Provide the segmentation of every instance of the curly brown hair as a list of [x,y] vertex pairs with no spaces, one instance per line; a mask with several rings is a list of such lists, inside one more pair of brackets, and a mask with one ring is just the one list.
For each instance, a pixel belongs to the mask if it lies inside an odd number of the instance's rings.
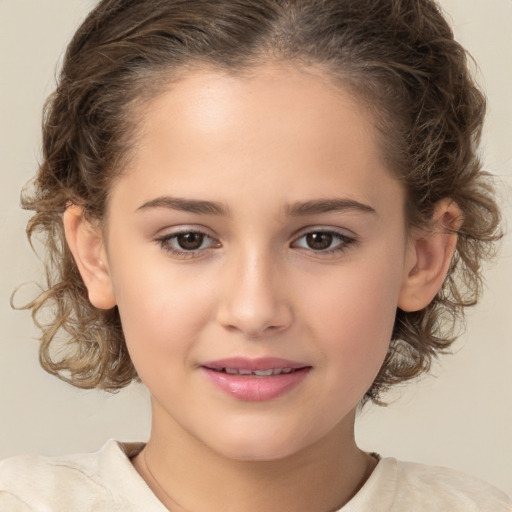
[[[408,380],[428,370],[433,358],[449,348],[465,307],[475,304],[481,290],[480,262],[493,254],[494,243],[499,237],[499,215],[489,175],[482,170],[477,154],[486,101],[470,75],[467,53],[457,42],[437,3],[427,0],[102,0],[78,29],[67,50],[56,90],[45,105],[43,128],[43,159],[31,190],[23,193],[22,206],[35,212],[26,229],[30,239],[36,232],[43,235],[47,251],[46,268],[47,283],[43,292],[26,306],[42,330],[39,361],[46,370],[78,387],[117,390],[138,378],[125,345],[118,309],[106,311],[94,308],[64,238],[62,215],[69,204],[81,205],[89,219],[102,222],[112,180],[121,173],[137,130],[137,108],[193,66],[204,64],[235,73],[270,60],[317,66],[348,89],[371,110],[388,164],[407,189],[407,219],[409,226],[426,226],[437,202],[448,197],[455,201],[463,215],[454,257],[444,285],[430,305],[417,313],[398,310],[388,355],[366,398],[378,402],[380,393],[393,384]],[[42,310],[51,313],[50,321],[39,321]]]

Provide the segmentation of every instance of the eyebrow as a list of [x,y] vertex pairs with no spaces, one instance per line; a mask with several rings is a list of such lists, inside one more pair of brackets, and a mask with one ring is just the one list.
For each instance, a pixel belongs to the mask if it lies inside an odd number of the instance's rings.
[[[287,206],[285,211],[288,216],[296,217],[333,212],[338,212],[354,210],[364,213],[371,213],[376,214],[375,209],[368,205],[351,199],[343,198],[336,198],[332,199],[323,199],[300,202],[293,203]],[[162,196],[146,202],[139,207],[136,211],[142,211],[155,208],[166,208],[189,213],[211,215],[225,216],[229,214],[229,208],[222,203],[203,200],[188,199],[166,196]]]
[[188,199],[166,196],[162,196],[146,202],[139,207],[136,211],[142,211],[154,208],[167,208],[180,211],[197,214],[216,215],[226,215],[229,213],[229,209],[221,203],[202,200]]
[[287,207],[286,211],[289,216],[301,216],[319,214],[333,212],[338,212],[354,210],[359,212],[376,214],[376,210],[370,206],[354,200],[345,198],[344,199],[336,198],[332,199],[324,199],[293,203]]

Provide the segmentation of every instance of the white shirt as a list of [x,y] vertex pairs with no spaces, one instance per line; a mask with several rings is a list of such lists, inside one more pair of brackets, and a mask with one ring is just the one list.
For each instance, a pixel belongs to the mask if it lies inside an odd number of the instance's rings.
[[[99,452],[59,457],[19,456],[0,462],[0,512],[168,512],[133,467],[130,461],[143,447],[143,443],[121,443],[110,440]],[[382,458],[365,484],[352,500],[337,512],[512,512],[512,500],[500,491],[479,480],[449,469],[399,461],[393,458]]]

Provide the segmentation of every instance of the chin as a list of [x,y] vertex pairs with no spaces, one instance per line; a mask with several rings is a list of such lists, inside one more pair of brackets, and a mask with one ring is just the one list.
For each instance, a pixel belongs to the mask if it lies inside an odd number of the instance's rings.
[[269,462],[284,459],[296,453],[298,451],[287,447],[278,447],[272,446],[264,447],[260,446],[252,447],[245,446],[240,449],[224,450],[223,455],[227,458],[244,462]]
[[244,461],[265,462],[274,461],[287,458],[303,450],[311,444],[304,439],[294,439],[289,435],[284,438],[276,432],[267,432],[266,435],[261,435],[261,430],[258,435],[248,436],[250,435],[230,435],[220,436],[215,443],[210,444],[210,448],[225,457],[233,460]]

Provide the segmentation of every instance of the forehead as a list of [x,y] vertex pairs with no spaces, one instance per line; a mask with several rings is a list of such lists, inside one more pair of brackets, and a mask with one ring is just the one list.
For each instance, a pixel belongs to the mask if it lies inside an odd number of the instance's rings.
[[210,69],[198,69],[185,74],[145,105],[131,160],[126,172],[139,192],[154,196],[159,187],[173,189],[173,195],[188,196],[192,189],[197,197],[205,198],[220,190],[212,188],[218,184],[226,198],[238,196],[242,186],[263,194],[268,187],[287,192],[292,201],[309,200],[309,196],[328,197],[334,185],[339,189],[345,186],[349,195],[358,188],[366,194],[376,195],[375,180],[385,174],[388,181],[392,179],[381,156],[372,118],[365,107],[346,89],[335,84],[329,75],[314,68],[300,68],[270,64],[257,67],[241,74],[230,74]]
[[[141,114],[145,120],[145,133],[149,135],[172,121],[175,131],[188,135],[191,131],[198,136],[205,135],[214,142],[218,142],[224,128],[241,128],[240,135],[262,135],[261,128],[270,136],[286,125],[287,131],[293,130],[291,135],[324,138],[328,142],[331,137],[326,136],[329,131],[339,128],[339,122],[359,120],[351,128],[360,132],[356,135],[374,136],[373,121],[368,111],[348,88],[335,81],[332,75],[316,67],[301,67],[288,64],[266,64],[240,71],[226,72],[212,68],[201,68],[177,74],[178,79],[174,81],[160,94],[145,104]],[[311,127],[306,133],[300,133],[306,124]],[[252,122],[247,124],[249,118]]]

